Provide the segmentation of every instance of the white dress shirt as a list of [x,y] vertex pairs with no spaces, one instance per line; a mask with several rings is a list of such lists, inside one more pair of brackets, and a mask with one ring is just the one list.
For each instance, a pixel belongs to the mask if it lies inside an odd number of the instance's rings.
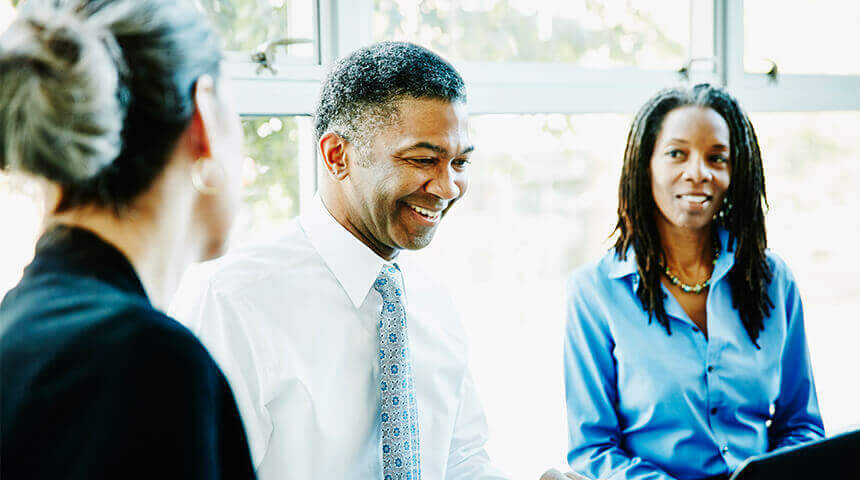
[[[382,306],[381,296],[371,288],[385,262],[334,220],[317,197],[312,206],[279,237],[272,241],[241,248],[216,261],[205,263],[188,272],[176,296],[170,312],[199,336],[227,376],[242,414],[255,465],[262,480],[382,478],[380,437],[378,316]],[[484,447],[488,435],[485,418],[467,365],[467,345],[454,306],[440,284],[433,282],[401,255],[394,259],[403,272],[412,367],[418,402],[422,479],[505,479],[490,463]]]

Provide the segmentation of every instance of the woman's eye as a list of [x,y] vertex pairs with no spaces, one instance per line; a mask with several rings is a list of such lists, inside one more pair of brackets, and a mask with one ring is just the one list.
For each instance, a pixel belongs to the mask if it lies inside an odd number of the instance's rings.
[[713,155],[710,160],[714,162],[715,163],[724,163],[728,161],[728,160],[729,159],[722,155]]
[[677,149],[673,149],[669,151],[666,154],[672,158],[680,158],[684,156],[684,152],[681,150]]
[[470,164],[471,164],[471,160],[467,159],[456,159],[453,161],[453,165],[457,167],[464,167]]

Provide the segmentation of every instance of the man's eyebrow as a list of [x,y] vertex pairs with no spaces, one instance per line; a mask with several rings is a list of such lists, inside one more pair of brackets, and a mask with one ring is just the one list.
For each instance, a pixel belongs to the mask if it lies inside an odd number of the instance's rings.
[[428,142],[418,142],[418,143],[400,150],[396,154],[403,154],[413,150],[425,149],[430,150],[443,155],[447,154],[447,149],[438,145]]
[[[430,150],[437,153],[441,155],[448,155],[448,150],[441,146],[428,142],[418,142],[418,143],[400,150],[397,153],[397,155],[401,155],[409,152],[413,150],[425,149]],[[457,155],[463,155],[474,151],[474,146],[469,146]]]

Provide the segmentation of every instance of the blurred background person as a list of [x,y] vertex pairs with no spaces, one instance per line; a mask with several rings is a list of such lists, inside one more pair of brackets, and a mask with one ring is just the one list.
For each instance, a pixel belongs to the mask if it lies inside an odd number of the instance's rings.
[[238,199],[240,152],[239,121],[228,100],[229,86],[219,79],[220,48],[217,36],[191,2],[182,0],[29,1],[0,39],[0,167],[35,177],[44,183],[49,214],[33,260],[17,286],[6,295],[0,308],[0,354],[2,393],[0,478],[75,478],[254,478],[253,470],[241,420],[227,381],[203,347],[188,330],[161,312],[187,264],[222,252]]
[[661,91],[639,110],[629,133],[620,183],[616,245],[604,257],[573,272],[567,286],[567,321],[565,341],[565,379],[570,447],[567,460],[574,470],[592,477],[667,479],[726,478],[746,457],[824,437],[804,332],[801,298],[790,270],[781,259],[768,250],[764,223],[765,187],[760,150],[753,127],[735,99],[721,88],[703,85]]

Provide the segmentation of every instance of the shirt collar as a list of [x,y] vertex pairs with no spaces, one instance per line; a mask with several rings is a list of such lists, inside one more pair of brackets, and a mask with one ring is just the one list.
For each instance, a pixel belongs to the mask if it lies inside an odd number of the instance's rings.
[[725,229],[721,227],[718,227],[718,238],[720,242],[720,255],[715,265],[711,278],[711,284],[715,283],[728,273],[729,270],[733,267],[735,259],[735,250],[737,242],[735,239],[730,251],[729,240],[729,232]]
[[637,267],[635,251],[632,246],[627,249],[625,260],[621,260],[613,248],[609,253],[609,259],[610,263],[609,274],[610,278],[615,279],[622,278],[637,272]]
[[355,307],[359,309],[386,261],[375,253],[335,220],[317,194],[311,204],[300,216],[299,223],[313,246],[349,297]]
[[[720,254],[711,277],[712,279],[711,283],[714,284],[730,270],[734,263],[734,251],[729,251],[729,234],[727,230],[718,226],[717,234],[720,244]],[[620,260],[614,250],[610,252],[610,260],[609,277],[615,279],[622,278],[633,274],[637,274],[634,285],[638,286],[637,264],[635,250],[631,247],[627,250],[626,260]]]

